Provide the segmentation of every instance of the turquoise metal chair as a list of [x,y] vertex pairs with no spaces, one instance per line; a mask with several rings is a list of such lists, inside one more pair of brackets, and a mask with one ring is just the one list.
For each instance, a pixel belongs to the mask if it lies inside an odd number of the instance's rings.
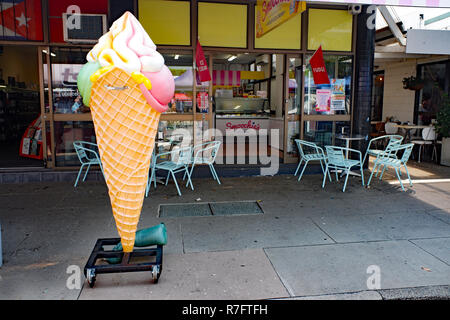
[[153,182],[155,190],[156,188],[156,176],[155,171],[156,159],[156,155],[155,148],[154,147],[150,161],[150,175],[147,184],[145,196],[148,197],[149,190],[152,183]]
[[[386,168],[392,167],[395,171],[403,191],[406,191],[401,180],[401,167],[404,167],[408,177],[411,187],[413,186],[406,164],[410,157],[414,146],[411,142],[410,144],[406,144],[392,148],[391,148],[390,152],[385,152],[378,155],[374,163],[374,168],[368,182],[367,186],[369,186],[376,168],[383,166],[383,170],[381,175],[379,179],[381,180]],[[392,157],[391,153],[393,152],[398,153],[399,151],[403,151],[403,154],[400,159]]]
[[82,181],[85,181],[87,175],[91,165],[99,165],[103,174],[103,169],[102,164],[98,153],[94,150],[98,150],[98,146],[94,143],[82,141],[74,141],[73,144],[78,157],[81,164],[80,170],[79,170],[74,186],[76,188],[81,174],[84,167],[87,166],[87,168]]
[[[188,185],[190,184],[192,190],[194,190],[189,170],[189,166],[192,161],[192,147],[181,147],[171,150],[173,151],[157,154],[154,158],[154,171],[159,170],[168,171],[165,185],[167,186],[170,176],[172,176],[179,195],[181,196],[181,192],[177,182],[175,174],[184,171],[188,179],[187,184]],[[167,156],[170,160],[160,162],[156,159]]]
[[[295,141],[299,151],[299,156],[300,160],[296,170],[293,176],[296,176],[304,160],[305,162],[303,168],[299,176],[298,181],[300,181],[307,166],[309,161],[319,161],[324,175],[325,177],[327,173],[325,169],[326,161],[327,163],[327,158],[322,148],[316,145],[315,143],[298,139],[295,139]],[[331,182],[331,177],[329,174],[329,178]]]
[[219,185],[221,184],[220,180],[214,167],[214,163],[219,149],[222,141],[212,141],[196,145],[193,147],[193,151],[192,166],[190,172],[191,177],[196,164],[206,164],[208,165],[213,178],[213,179],[217,181]]
[[[386,151],[394,147],[400,146],[403,140],[403,136],[399,135],[384,135],[370,140],[363,160],[364,164],[368,156],[372,156],[376,157],[381,153]],[[376,144],[382,141],[386,141],[387,139],[387,144],[384,150],[381,150],[372,148],[372,145]],[[395,153],[391,155],[395,156]]]
[[[334,169],[337,182],[339,180],[338,175],[338,171],[342,170],[346,176],[344,186],[342,191],[345,192],[347,184],[350,171],[353,167],[359,167],[361,175],[362,182],[362,186],[364,186],[364,177],[363,170],[362,153],[358,150],[349,148],[333,146],[325,146],[327,155],[326,170],[329,173],[330,168]],[[359,160],[353,159],[347,159],[345,155],[347,154],[351,154],[350,152],[357,154],[359,156]],[[325,174],[323,180],[322,188],[324,188],[326,180]]]
[[[387,136],[382,136],[378,138],[390,139],[389,140],[385,149],[383,150],[370,149],[371,145],[369,141],[369,145],[366,152],[363,163],[365,163],[366,158],[369,154],[370,155],[377,157],[382,153],[389,157],[397,159],[397,151],[393,150],[401,145],[403,140],[403,137],[399,135],[385,135]],[[381,166],[378,166],[377,169],[374,165],[373,171],[376,169],[376,172],[375,177],[377,177],[380,172]],[[376,141],[381,139],[375,138],[377,139],[372,139],[371,141]],[[380,180],[384,172],[384,170],[383,170],[380,177]]]

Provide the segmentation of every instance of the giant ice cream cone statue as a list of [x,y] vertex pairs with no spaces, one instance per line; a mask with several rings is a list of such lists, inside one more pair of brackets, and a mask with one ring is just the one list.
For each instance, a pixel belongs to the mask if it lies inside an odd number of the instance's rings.
[[99,150],[105,178],[108,188],[114,217],[124,252],[132,252],[138,223],[142,207],[149,170],[150,160],[158,127],[160,115],[165,110],[174,93],[174,79],[169,69],[165,66],[163,57],[156,51],[156,47],[135,17],[127,11],[123,16],[113,23],[109,32],[102,36],[97,44],[87,55],[88,62],[79,73],[78,86],[85,105],[90,105]]

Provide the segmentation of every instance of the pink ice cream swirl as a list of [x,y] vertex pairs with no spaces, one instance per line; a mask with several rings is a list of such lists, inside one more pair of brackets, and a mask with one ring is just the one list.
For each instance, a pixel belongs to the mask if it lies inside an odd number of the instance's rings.
[[149,91],[142,82],[139,86],[148,104],[160,113],[167,111],[169,103],[174,95],[175,87],[174,79],[169,69],[164,63],[164,59],[162,55],[157,52],[155,45],[137,19],[131,13],[126,12],[123,16],[114,22],[108,32],[102,36],[92,50],[87,54],[87,61],[98,61],[102,67],[113,65],[129,73],[135,72],[139,72],[149,79],[153,87]]

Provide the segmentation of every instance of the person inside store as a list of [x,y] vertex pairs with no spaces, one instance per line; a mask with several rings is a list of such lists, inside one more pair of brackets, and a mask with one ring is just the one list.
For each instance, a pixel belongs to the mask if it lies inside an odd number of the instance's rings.
[[74,102],[71,108],[73,114],[74,113],[83,113],[90,112],[90,111],[89,107],[84,106],[83,104],[81,95],[78,95],[74,101]]
[[422,103],[422,107],[419,113],[420,120],[422,125],[428,125],[431,123],[432,113],[432,102],[431,95],[428,93],[424,93],[423,96]]

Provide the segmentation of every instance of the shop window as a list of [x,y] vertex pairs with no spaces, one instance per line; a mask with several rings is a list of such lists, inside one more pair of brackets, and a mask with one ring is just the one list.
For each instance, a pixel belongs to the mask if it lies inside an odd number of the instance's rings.
[[41,150],[42,142],[42,128],[39,117],[41,112],[40,104],[40,100],[37,50],[35,46],[10,46],[6,45],[1,48],[2,52],[0,63],[0,167],[42,166],[42,154]]
[[0,18],[0,40],[10,40],[19,41],[24,40],[39,41],[43,41],[42,15],[41,4],[41,0],[29,0],[25,1],[0,1],[0,8],[1,13]]
[[330,80],[330,85],[315,85],[312,72],[309,62],[311,56],[307,56],[306,62],[307,68],[305,72],[305,85],[304,114],[311,115],[343,115],[350,114],[351,110],[351,97],[352,69],[352,57],[348,56],[332,56],[324,55],[325,66]]
[[[294,17],[283,23],[259,38],[255,38],[255,48],[285,49],[301,49],[301,14],[299,14]],[[255,35],[256,33],[256,20],[255,22]],[[256,7],[255,9],[255,17],[256,15]]]
[[60,167],[69,166],[79,166],[80,163],[73,145],[73,141],[84,141],[96,143],[95,131],[93,122],[67,121],[55,121],[54,124],[55,148],[55,156],[56,166]]
[[414,121],[420,125],[429,125],[436,119],[436,115],[440,110],[443,100],[445,94],[450,94],[449,76],[450,72],[450,60],[429,64],[418,65],[418,78],[423,81],[423,87],[416,96],[418,100],[416,104],[416,121]]
[[[50,54],[52,78],[52,92],[54,113],[70,113],[74,114],[79,113],[85,113],[90,112],[89,108],[83,105],[81,96],[79,94],[77,86],[77,81],[78,73],[86,62],[86,58],[87,50],[64,48],[55,48],[55,47],[50,50]],[[44,82],[47,82],[47,78],[46,74],[47,66],[44,64]]]
[[181,54],[164,53],[163,56],[165,60],[165,64],[167,65],[175,79],[175,93],[172,101],[168,104],[169,108],[167,114],[177,113],[180,114],[192,114],[194,105],[193,92],[193,67],[192,69],[193,61],[192,54]]
[[[334,144],[335,146],[346,147],[346,140],[342,139],[336,138],[336,136],[341,135],[349,135],[351,132],[351,126],[349,121],[335,121],[337,122],[333,122],[333,130],[335,139]],[[352,146],[351,141],[349,147],[352,148]]]
[[315,50],[321,45],[323,50],[336,51],[352,51],[352,26],[353,16],[345,10],[335,10],[313,9],[309,9],[308,40],[308,50]]
[[190,35],[191,31],[190,11],[190,1],[184,1],[150,0],[139,0],[139,18],[140,22],[155,44],[166,45],[190,45],[191,43]]
[[160,120],[158,130],[157,148],[156,152],[159,153],[171,151],[175,146],[182,147],[189,146],[193,146],[194,134],[194,121],[170,121]]
[[333,121],[305,121],[304,124],[303,140],[312,142],[323,148],[326,145],[333,145]]
[[94,0],[96,1],[88,0],[49,0],[49,20],[50,38],[51,42],[56,43],[64,43],[63,26],[63,21],[62,14],[66,12],[70,6],[75,5],[79,7],[82,14],[108,14],[108,0]]
[[296,147],[295,139],[300,139],[300,125],[299,116],[301,109],[301,85],[303,72],[302,71],[302,59],[292,57],[288,57],[288,71],[289,75],[288,92],[288,102],[287,111],[288,115],[287,142],[287,153],[291,156],[297,156],[298,154],[297,145]]
[[200,2],[198,5],[198,35],[202,46],[229,47],[238,47],[243,48],[247,47],[247,5],[224,4],[218,3],[206,3]]
[[384,80],[384,71],[380,71],[373,74],[372,100],[371,111],[371,121],[382,121],[383,105]]

